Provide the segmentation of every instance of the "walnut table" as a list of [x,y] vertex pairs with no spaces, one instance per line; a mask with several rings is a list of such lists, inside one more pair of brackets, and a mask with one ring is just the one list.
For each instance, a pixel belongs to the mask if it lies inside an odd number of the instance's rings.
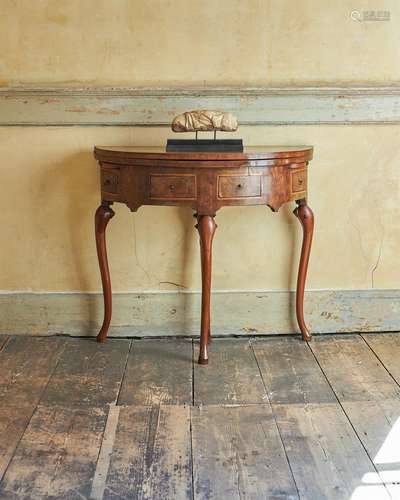
[[114,215],[111,205],[115,202],[124,203],[134,212],[142,205],[160,205],[187,206],[194,210],[200,239],[202,282],[201,328],[199,364],[207,364],[210,332],[211,253],[213,236],[217,227],[213,217],[221,207],[232,206],[265,205],[276,211],[286,202],[295,201],[297,205],[294,212],[303,227],[303,240],[298,274],[296,296],[296,313],[303,340],[310,340],[311,336],[304,321],[303,304],[305,283],[313,232],[313,212],[307,204],[307,166],[312,157],[313,148],[308,146],[247,147],[243,153],[167,152],[162,148],[110,147],[95,147],[94,154],[100,165],[102,202],[96,212],[95,219],[96,242],[104,296],[104,321],[97,338],[100,343],[106,339],[111,319],[112,305],[111,287],[105,241],[105,232],[108,222]]

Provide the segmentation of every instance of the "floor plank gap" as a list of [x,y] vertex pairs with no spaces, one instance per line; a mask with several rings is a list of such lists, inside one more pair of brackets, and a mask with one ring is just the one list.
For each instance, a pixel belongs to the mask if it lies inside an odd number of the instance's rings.
[[129,348],[126,354],[125,362],[123,370],[123,372],[120,384],[119,385],[118,393],[116,399],[116,405],[119,406],[120,404],[120,400],[121,390],[123,386],[126,375],[126,370],[130,354],[132,349],[133,342],[131,339],[129,346]]

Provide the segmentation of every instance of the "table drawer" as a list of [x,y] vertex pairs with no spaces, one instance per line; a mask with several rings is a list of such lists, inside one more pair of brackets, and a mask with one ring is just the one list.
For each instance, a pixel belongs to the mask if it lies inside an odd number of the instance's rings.
[[182,175],[164,174],[152,174],[150,177],[150,198],[155,199],[196,199],[196,176],[191,174]]
[[262,193],[261,182],[261,175],[245,176],[235,176],[226,175],[218,177],[218,198],[233,199],[245,197],[260,197]]
[[295,170],[291,172],[291,187],[292,193],[303,192],[307,190],[307,172],[306,168],[301,170]]
[[120,173],[119,169],[115,168],[101,168],[101,188],[103,193],[118,194],[119,192],[119,181]]

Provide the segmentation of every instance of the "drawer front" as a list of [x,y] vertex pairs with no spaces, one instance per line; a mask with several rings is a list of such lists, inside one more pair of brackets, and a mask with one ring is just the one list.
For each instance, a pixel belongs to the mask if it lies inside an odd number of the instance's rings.
[[307,170],[303,169],[301,170],[296,170],[291,172],[291,185],[292,193],[294,193],[303,192],[307,190]]
[[231,176],[225,175],[218,177],[218,194],[219,198],[230,199],[234,199],[246,197],[260,197],[262,193],[261,175],[245,176]]
[[155,199],[196,199],[196,176],[191,174],[183,175],[161,174],[152,174],[150,177],[150,198]]
[[103,193],[118,194],[119,192],[119,180],[120,172],[118,168],[113,169],[109,168],[101,168],[101,188]]

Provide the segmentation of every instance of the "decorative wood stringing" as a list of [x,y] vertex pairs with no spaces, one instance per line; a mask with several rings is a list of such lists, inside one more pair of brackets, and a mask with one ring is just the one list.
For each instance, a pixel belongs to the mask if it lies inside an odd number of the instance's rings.
[[68,407],[101,407],[111,403],[116,402],[122,381],[130,345],[130,340],[111,341],[106,345],[100,345],[93,339],[68,339],[64,351],[61,356],[57,367],[43,395],[41,402],[50,405],[60,405]]
[[60,355],[64,347],[65,340],[58,338],[13,337],[0,352],[0,481],[33,413],[48,382],[57,364]]
[[10,338],[6,335],[0,335],[0,351],[1,351],[9,339]]
[[167,340],[147,340],[133,341],[126,368],[123,382],[117,404],[124,405],[149,405],[170,404],[179,405],[192,403],[192,341],[188,340],[176,340],[172,342]]
[[298,494],[269,404],[246,406],[204,406],[192,409],[194,500],[216,500],[227,499],[231,500],[252,499],[299,499]]
[[[213,361],[206,369],[202,366],[194,365],[194,404],[240,404],[263,403],[267,401],[264,387],[258,367],[249,340],[241,339],[213,339],[209,347],[212,349]],[[195,357],[197,357],[199,346],[195,343]]]

